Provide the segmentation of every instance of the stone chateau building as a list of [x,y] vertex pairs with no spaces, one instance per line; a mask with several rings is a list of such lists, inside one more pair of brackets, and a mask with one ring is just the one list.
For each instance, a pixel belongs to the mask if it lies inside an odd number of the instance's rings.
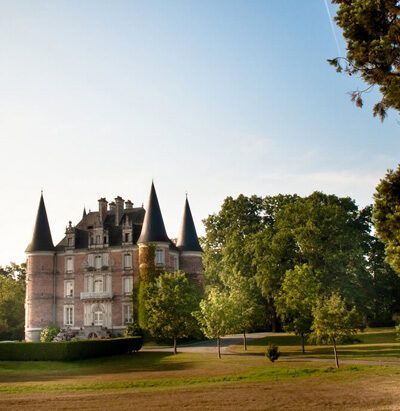
[[144,249],[150,245],[155,245],[155,267],[170,272],[183,270],[191,280],[201,284],[203,277],[202,254],[188,201],[186,198],[180,233],[176,244],[168,238],[165,228],[154,185],[152,184],[147,210],[142,207],[134,207],[132,202],[118,197],[109,204],[105,198],[100,198],[98,211],[88,213],[84,210],[81,221],[74,227],[70,221],[63,239],[54,247],[43,198],[41,196],[32,239],[26,250],[27,258],[27,280],[25,310],[25,341],[39,341],[41,330],[48,325],[53,324],[87,335],[92,332],[98,335],[106,328],[115,335],[121,335],[127,324],[132,322],[132,309],[131,296],[133,284],[139,281],[139,268],[145,254]]

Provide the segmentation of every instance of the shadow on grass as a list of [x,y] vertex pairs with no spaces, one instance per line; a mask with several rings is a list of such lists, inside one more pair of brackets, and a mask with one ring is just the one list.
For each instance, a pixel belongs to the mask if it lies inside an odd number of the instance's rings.
[[59,380],[76,376],[80,377],[85,376],[123,373],[172,371],[181,370],[192,367],[192,361],[179,361],[178,355],[174,361],[164,361],[169,357],[173,356],[173,354],[164,352],[138,352],[136,353],[106,357],[88,359],[68,362],[52,361],[0,361],[0,383],[25,382],[36,382],[52,380]]

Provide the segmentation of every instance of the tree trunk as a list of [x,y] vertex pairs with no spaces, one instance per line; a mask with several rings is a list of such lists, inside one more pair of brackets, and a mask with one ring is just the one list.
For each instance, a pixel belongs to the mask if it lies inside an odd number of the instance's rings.
[[336,368],[339,368],[339,363],[337,351],[336,346],[335,339],[331,340],[333,341],[333,351],[334,349],[335,360]]
[[221,359],[220,343],[220,338],[218,335],[217,340],[217,346],[218,354],[218,358]]
[[174,350],[174,354],[177,354],[177,344],[176,337],[174,337],[174,348],[173,346]]
[[302,351],[303,355],[305,353],[305,349],[304,336],[302,333],[301,335]]
[[271,324],[272,332],[276,332],[277,325],[276,324],[276,318],[277,320],[275,310],[273,310],[271,318]]
[[247,351],[247,340],[246,333],[247,332],[243,331],[243,338],[244,350]]

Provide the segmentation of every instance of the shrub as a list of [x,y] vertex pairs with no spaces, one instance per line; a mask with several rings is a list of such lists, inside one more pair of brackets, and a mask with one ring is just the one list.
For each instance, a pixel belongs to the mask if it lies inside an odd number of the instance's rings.
[[96,340],[72,341],[50,342],[14,343],[0,343],[0,360],[19,361],[45,361],[49,360],[58,361],[64,361],[79,360],[87,358],[122,354],[140,350],[142,346],[142,337],[130,337],[128,338],[123,338]]
[[278,346],[277,346],[273,344],[269,344],[266,354],[267,358],[272,362],[276,361],[280,356],[281,354],[279,351]]
[[124,333],[124,337],[129,337],[138,336],[143,337],[143,331],[140,327],[135,321],[134,323],[130,324],[125,328]]
[[50,326],[46,326],[42,331],[40,337],[40,341],[43,342],[52,342],[53,340],[58,334],[61,330],[60,327],[53,325],[48,325]]

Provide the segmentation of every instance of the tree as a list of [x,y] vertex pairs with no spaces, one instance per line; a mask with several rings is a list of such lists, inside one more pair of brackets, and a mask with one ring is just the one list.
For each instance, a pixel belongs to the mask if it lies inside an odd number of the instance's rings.
[[328,342],[332,344],[335,358],[336,367],[339,368],[339,363],[337,349],[337,343],[340,338],[352,336],[358,331],[363,329],[361,318],[359,314],[353,306],[351,310],[347,309],[345,302],[338,294],[332,293],[330,297],[320,298],[313,310],[314,321],[312,327],[313,335],[318,342]]
[[395,271],[400,275],[400,163],[396,171],[388,170],[384,179],[381,179],[377,187],[374,196],[375,203],[374,204],[373,218],[377,234],[380,239],[384,244],[388,262]]
[[234,314],[235,308],[230,297],[228,292],[225,290],[222,291],[215,287],[210,289],[207,297],[200,302],[200,310],[193,313],[199,324],[202,331],[208,338],[217,340],[217,344],[218,358],[221,359],[220,342],[220,338],[229,333],[234,329]]
[[300,336],[302,345],[302,352],[305,353],[305,338],[310,334],[313,321],[313,315],[312,310],[316,303],[319,290],[321,286],[317,278],[315,271],[309,266],[304,264],[286,272],[281,291],[279,296],[276,301],[277,309],[278,313],[285,323],[284,327],[287,331],[291,331]]
[[12,278],[23,283],[25,282],[26,276],[26,263],[17,264],[14,262],[10,262],[10,264],[5,266],[5,267],[0,266],[0,277],[5,277]]
[[353,91],[350,96],[359,108],[363,105],[362,95],[377,84],[382,95],[381,101],[375,104],[372,115],[377,116],[383,121],[389,108],[400,111],[400,22],[400,6],[397,0],[332,0],[332,3],[340,5],[335,18],[338,25],[342,28],[344,36],[347,42],[347,52],[346,57],[337,57],[327,61],[337,68],[337,72],[344,72],[351,76],[357,74],[370,86],[365,89]]
[[229,297],[234,308],[232,322],[233,332],[243,333],[243,344],[244,350],[247,350],[247,343],[246,332],[250,331],[254,325],[260,323],[260,316],[262,316],[263,308],[262,304],[259,299],[259,294],[256,283],[255,278],[247,278],[236,271],[231,274],[226,283],[229,288]]
[[12,340],[23,339],[24,331],[24,311],[25,289],[25,282],[15,279],[10,275],[4,276],[0,274],[0,339]]
[[174,354],[177,354],[177,339],[181,338],[188,337],[194,329],[196,325],[193,317],[192,312],[198,308],[198,300],[196,297],[197,293],[193,286],[189,283],[185,273],[178,271],[173,274],[167,273],[162,273],[157,279],[157,284],[155,282],[148,286],[146,294],[145,305],[147,316],[147,330],[155,337],[173,339]]

